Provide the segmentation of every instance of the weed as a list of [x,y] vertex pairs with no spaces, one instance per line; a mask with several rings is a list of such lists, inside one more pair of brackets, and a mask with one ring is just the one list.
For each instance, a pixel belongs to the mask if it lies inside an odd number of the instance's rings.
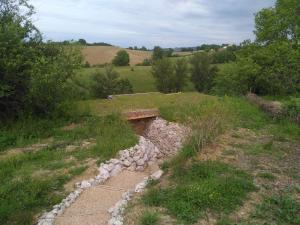
[[274,181],[276,179],[276,175],[275,177],[272,173],[265,172],[264,172],[257,174],[258,177],[269,180]]
[[139,222],[140,220],[140,225],[156,225],[158,223],[159,219],[159,215],[156,213],[148,212],[144,212],[142,216],[141,215]]

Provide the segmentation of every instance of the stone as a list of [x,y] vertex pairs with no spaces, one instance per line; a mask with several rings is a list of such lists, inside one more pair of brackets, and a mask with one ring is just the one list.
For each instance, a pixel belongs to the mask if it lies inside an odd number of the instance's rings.
[[81,184],[81,188],[86,189],[92,186],[88,181],[82,181]]
[[140,172],[144,171],[145,167],[144,169],[144,166],[137,166],[136,169],[136,171],[140,171]]
[[140,159],[136,162],[137,164],[137,166],[143,166],[145,163],[146,162],[142,159]]
[[161,170],[159,170],[157,171],[150,176],[152,178],[150,179],[156,180],[160,179],[163,174],[163,171]]
[[122,166],[120,165],[116,165],[114,169],[112,170],[110,174],[111,176],[115,176],[119,174],[122,170]]
[[124,166],[129,167],[132,163],[130,161],[126,160],[123,162],[123,164]]

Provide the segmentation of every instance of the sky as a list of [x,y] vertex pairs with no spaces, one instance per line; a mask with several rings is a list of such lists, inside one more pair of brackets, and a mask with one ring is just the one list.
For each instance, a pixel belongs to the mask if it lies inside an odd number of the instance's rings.
[[273,6],[275,0],[50,0],[30,0],[30,3],[34,5],[36,12],[34,19],[36,25],[44,35],[45,39],[56,41],[69,40],[82,38],[90,42],[105,42],[122,47],[137,46],[145,46],[149,48],[158,45],[164,47],[177,47],[198,46],[202,44],[219,44],[226,43],[231,44],[235,43],[237,44],[247,39],[254,39],[254,14],[260,10],[260,9]]

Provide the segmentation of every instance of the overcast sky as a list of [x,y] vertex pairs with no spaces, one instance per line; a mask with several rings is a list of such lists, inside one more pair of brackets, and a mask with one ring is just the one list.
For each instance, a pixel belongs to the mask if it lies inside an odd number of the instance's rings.
[[44,35],[45,39],[58,40],[67,40],[83,38],[90,42],[106,42],[123,47],[134,46],[133,45],[151,47],[158,45],[165,47],[196,46],[205,43],[239,43],[244,40],[249,38],[253,39],[254,21],[254,13],[258,12],[261,8],[269,7],[274,5],[274,0],[49,0],[30,0],[36,10],[35,23]]

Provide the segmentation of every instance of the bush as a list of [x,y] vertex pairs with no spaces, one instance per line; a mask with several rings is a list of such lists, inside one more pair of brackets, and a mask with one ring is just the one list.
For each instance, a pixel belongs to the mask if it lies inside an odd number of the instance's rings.
[[286,102],[285,101],[284,108],[284,112],[287,117],[294,121],[295,121],[300,124],[300,98],[293,98]]
[[238,95],[245,94],[250,91],[255,91],[255,78],[258,72],[260,67],[254,63],[251,59],[243,58],[245,59],[240,59],[236,62],[223,65],[217,73],[213,81],[213,91],[220,95],[228,94],[229,95]]
[[152,64],[152,60],[150,59],[144,59],[142,63],[139,63],[135,66],[151,66]]
[[128,94],[133,92],[131,83],[130,83],[128,79],[120,79],[120,75],[115,71],[112,65],[106,65],[104,74],[98,71],[93,75],[93,78],[95,82],[94,89],[95,97],[106,98],[110,95],[115,94]]
[[176,61],[175,65],[173,64],[171,60],[167,58],[163,58],[163,59],[155,61],[152,67],[152,73],[155,79],[157,88],[160,92],[167,93],[178,92],[182,90],[186,83],[187,71],[188,69],[187,62],[183,59]]
[[128,52],[124,50],[120,50],[115,57],[112,62],[113,65],[118,66],[128,66],[130,61],[130,58]]
[[33,7],[29,5],[27,1],[16,1],[8,0],[0,3],[0,55],[5,56],[0,58],[0,118],[4,120],[18,115],[25,111],[40,116],[48,116],[61,108],[64,103],[69,100],[69,90],[74,72],[81,64],[82,57],[78,48],[73,45],[64,46],[60,44],[49,43],[43,43],[40,33],[30,20],[33,13]]
[[201,92],[208,93],[211,89],[213,85],[213,80],[217,71],[217,67],[211,65],[212,61],[212,57],[206,53],[197,53],[192,57],[190,62],[191,64],[191,79],[195,86],[198,91]]

